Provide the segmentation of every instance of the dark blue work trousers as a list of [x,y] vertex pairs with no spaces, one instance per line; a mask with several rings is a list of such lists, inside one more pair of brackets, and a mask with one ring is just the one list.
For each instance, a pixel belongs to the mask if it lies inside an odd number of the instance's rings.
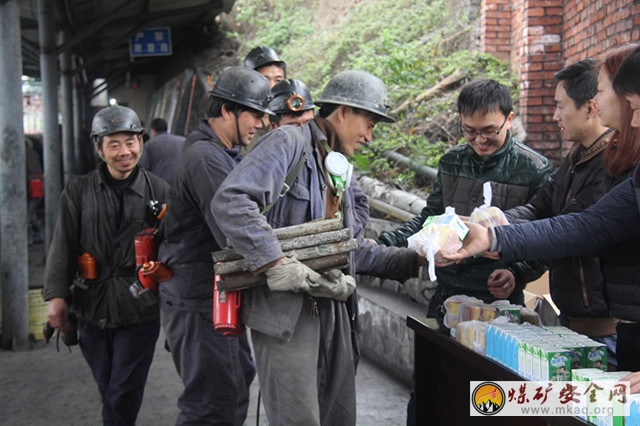
[[246,418],[249,402],[249,387],[255,376],[255,365],[252,358],[246,333],[239,337],[228,337],[214,329],[211,308],[211,302],[207,301],[207,312],[197,312],[199,303],[173,297],[161,292],[161,320],[174,363],[184,385],[184,390],[178,401],[180,412],[175,425],[215,425],[242,426]]
[[84,357],[91,369],[101,395],[103,407],[102,413],[104,426],[127,426],[134,425],[142,402],[144,389],[154,354],[157,339],[161,328],[158,320],[151,322],[113,329],[101,329],[79,321],[79,344]]

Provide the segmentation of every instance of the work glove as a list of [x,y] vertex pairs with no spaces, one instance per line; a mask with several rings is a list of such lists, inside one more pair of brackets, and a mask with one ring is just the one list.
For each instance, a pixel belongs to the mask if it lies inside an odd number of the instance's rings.
[[339,269],[332,269],[323,273],[319,280],[315,283],[310,283],[311,288],[307,292],[313,296],[318,297],[323,297],[332,298],[341,301],[346,301],[349,296],[353,293],[356,287],[356,283],[354,277],[348,275],[344,275]]
[[344,275],[341,271],[334,269],[326,272],[322,275],[313,270],[297,260],[294,256],[286,258],[278,264],[266,270],[267,282],[268,287],[273,291],[283,291],[306,292],[315,297],[330,297],[344,302],[355,289],[355,281],[353,277]]

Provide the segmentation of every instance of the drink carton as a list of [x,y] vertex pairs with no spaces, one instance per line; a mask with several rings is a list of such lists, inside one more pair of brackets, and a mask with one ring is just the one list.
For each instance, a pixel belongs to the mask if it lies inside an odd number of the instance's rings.
[[545,345],[539,349],[540,365],[540,380],[567,381],[571,378],[571,355],[569,350],[555,345]]

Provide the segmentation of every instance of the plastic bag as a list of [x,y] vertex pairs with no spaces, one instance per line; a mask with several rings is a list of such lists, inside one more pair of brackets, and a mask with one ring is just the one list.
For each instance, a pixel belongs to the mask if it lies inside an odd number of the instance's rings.
[[459,318],[460,308],[463,303],[479,304],[483,303],[481,300],[470,296],[462,295],[454,295],[446,299],[443,303],[445,313],[443,321],[445,326],[451,329],[457,325],[460,321]]
[[446,299],[443,303],[445,309],[445,313],[443,321],[446,328],[453,328],[459,323],[474,320],[485,322],[493,320],[497,315],[496,309],[493,305],[488,304],[477,298],[465,295],[455,295]]
[[492,198],[492,193],[491,182],[488,181],[483,184],[484,205],[476,207],[470,215],[469,222],[477,223],[485,227],[493,227],[501,225],[508,225],[509,222],[503,212],[497,207],[491,206]]
[[487,323],[475,320],[461,322],[457,325],[456,336],[456,340],[463,345],[484,356],[486,352],[486,333]]
[[462,246],[462,241],[468,232],[468,228],[455,213],[454,207],[446,207],[444,215],[431,216],[426,219],[421,230],[407,239],[408,247],[427,258],[429,262],[428,270],[431,282],[437,279],[435,272],[435,265],[436,261],[445,261],[441,258],[436,258],[436,255],[454,253],[458,251]]

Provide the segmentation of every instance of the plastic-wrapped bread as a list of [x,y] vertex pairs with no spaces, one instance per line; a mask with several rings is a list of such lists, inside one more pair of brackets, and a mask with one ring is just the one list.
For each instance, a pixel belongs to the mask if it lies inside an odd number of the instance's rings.
[[497,317],[496,308],[477,299],[474,301],[466,301],[462,302],[459,308],[459,322],[466,321],[475,320],[487,322]]
[[475,320],[462,322],[457,325],[456,334],[456,340],[464,346],[469,348],[480,354],[484,355],[486,351],[486,323]]
[[421,230],[407,239],[408,247],[427,258],[429,262],[428,269],[431,281],[436,281],[435,266],[436,261],[442,262],[445,260],[440,258],[440,254],[456,253],[462,246],[462,242],[468,231],[467,227],[455,213],[455,209],[448,206],[445,210],[445,214],[436,216],[429,216],[425,221]]
[[493,227],[503,225],[508,225],[509,222],[503,212],[499,208],[494,206],[488,207],[479,207],[475,208],[468,220],[473,223],[477,223],[485,227]]
[[446,299],[443,304],[445,310],[444,323],[445,326],[450,329],[456,326],[460,321],[460,313],[462,305],[468,306],[469,305],[478,305],[484,303],[479,299],[465,295],[455,295]]
[[483,184],[484,205],[475,208],[472,212],[469,218],[469,222],[477,223],[485,227],[493,227],[503,225],[508,225],[509,223],[503,212],[497,207],[491,206],[492,198],[492,193],[491,182],[488,181]]

